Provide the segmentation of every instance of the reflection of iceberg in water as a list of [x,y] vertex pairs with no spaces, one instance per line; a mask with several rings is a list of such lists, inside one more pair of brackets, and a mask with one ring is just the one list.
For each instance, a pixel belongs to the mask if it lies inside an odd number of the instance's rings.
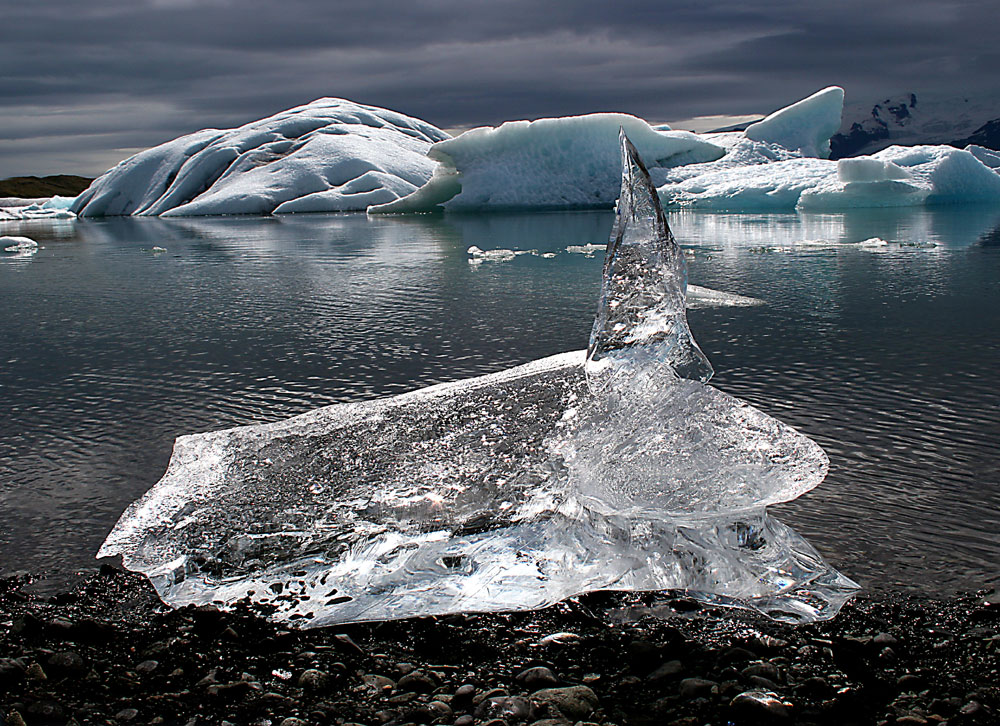
[[712,369],[692,338],[685,317],[686,267],[636,152],[624,138],[623,188],[589,353],[565,353],[484,377],[426,388],[391,398],[330,406],[279,423],[180,437],[165,477],[126,511],[102,547],[100,556],[123,554],[126,567],[146,573],[169,604],[233,602],[245,597],[274,608],[273,617],[312,625],[455,612],[537,608],[581,592],[600,589],[653,590],[681,588],[706,601],[745,605],[776,616],[805,621],[832,617],[857,586],[830,568],[800,536],[766,515],[765,505],[794,498],[820,483],[827,470],[827,457],[812,440],[706,383]]

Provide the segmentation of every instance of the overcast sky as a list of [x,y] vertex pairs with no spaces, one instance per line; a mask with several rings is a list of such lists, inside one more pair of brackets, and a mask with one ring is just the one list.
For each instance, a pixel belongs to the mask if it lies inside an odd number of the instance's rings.
[[969,93],[998,87],[997,0],[962,2],[914,0],[738,0],[579,1],[509,0],[268,0],[0,0],[0,176],[64,173],[96,175],[133,152],[201,128],[235,126],[323,96],[337,96],[397,110],[449,129],[520,119],[603,111],[625,111],[658,123],[712,115],[765,113],[834,83],[846,87],[849,103],[910,90]]

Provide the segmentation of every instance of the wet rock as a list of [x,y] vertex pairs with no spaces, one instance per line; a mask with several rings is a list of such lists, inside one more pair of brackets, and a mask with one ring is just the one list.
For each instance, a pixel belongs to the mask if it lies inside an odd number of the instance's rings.
[[136,665],[135,670],[137,674],[148,675],[155,671],[159,665],[159,661],[150,659],[143,661]]
[[737,714],[746,718],[774,721],[785,721],[791,718],[791,713],[788,707],[773,693],[756,690],[752,690],[737,695],[730,703],[731,709]]
[[23,663],[17,659],[7,658],[0,658],[0,686],[10,687],[18,683],[26,677],[25,673],[26,669]]
[[[45,698],[31,704],[27,707],[26,712],[29,716],[35,717],[36,716],[43,719],[56,719],[63,715],[63,709],[59,703],[49,698]],[[28,719],[33,721],[35,719]]]
[[879,648],[896,646],[899,642],[896,637],[888,633],[882,632],[873,637],[871,643]]
[[683,664],[678,660],[672,660],[664,663],[651,672],[645,677],[652,683],[657,683],[677,677],[683,672]]
[[531,690],[536,690],[547,687],[558,686],[560,682],[553,672],[548,668],[543,666],[537,666],[523,671],[516,676],[515,680]]
[[709,697],[718,690],[718,682],[700,678],[684,678],[680,683],[678,689],[679,694],[684,698],[689,699]]
[[757,658],[756,654],[745,648],[741,647],[731,647],[724,652],[720,659],[722,663],[727,664],[741,663],[754,660]]
[[527,698],[514,696],[502,696],[483,700],[476,708],[475,713],[476,718],[483,721],[501,719],[509,723],[522,723],[533,719],[534,709],[531,702]]
[[454,726],[472,726],[475,722],[474,716],[466,714],[459,717],[455,720]]
[[302,719],[294,717],[288,717],[279,722],[279,726],[309,726],[308,722]]
[[569,687],[544,689],[532,694],[532,700],[557,711],[568,718],[575,719],[581,719],[590,715],[597,707],[599,703],[598,697],[593,690],[586,686],[573,686]]
[[557,632],[545,636],[538,641],[538,646],[543,646],[564,645],[578,642],[581,640],[581,636],[575,633],[567,632]]
[[360,656],[364,656],[365,652],[349,635],[343,634],[336,634],[334,637],[334,643],[341,651]]
[[26,675],[29,680],[36,681],[44,681],[48,679],[47,675],[40,665],[36,662],[32,662],[28,667],[26,671]]
[[742,678],[747,679],[754,676],[761,677],[773,682],[777,681],[779,677],[779,672],[777,668],[774,664],[767,662],[757,662],[749,665],[739,672]]
[[134,720],[139,714],[138,710],[134,708],[126,708],[116,713],[114,717],[117,722],[129,722]]
[[437,688],[437,684],[430,676],[419,670],[415,670],[408,673],[399,679],[397,683],[397,688],[402,691],[406,691],[416,693],[431,693]]
[[326,690],[329,686],[332,680],[329,674],[323,671],[316,669],[307,669],[302,673],[297,681],[298,686],[306,690],[319,691]]
[[452,698],[451,704],[456,708],[463,708],[472,704],[472,700],[476,695],[477,688],[470,683],[464,683],[455,690],[455,694]]
[[658,665],[661,661],[661,648],[654,643],[644,640],[636,640],[629,643],[627,647],[627,653],[629,665],[632,670],[637,673],[642,674],[648,673]]
[[88,669],[82,657],[77,653],[73,651],[61,651],[53,654],[47,659],[46,664],[48,671],[56,677],[79,677],[85,675]]
[[253,689],[250,683],[243,681],[237,681],[233,682],[208,686],[205,693],[211,697],[223,702],[229,703],[237,701],[247,696]]
[[818,700],[829,697],[832,693],[833,689],[829,682],[825,678],[818,676],[814,676],[808,678],[796,686],[795,692],[807,698]]
[[379,693],[385,693],[393,691],[396,687],[396,682],[387,677],[376,674],[367,674],[362,676],[362,683],[370,689]]
[[435,719],[436,715],[426,704],[419,704],[410,708],[404,712],[403,718],[405,722],[420,724],[429,724]]
[[22,716],[17,710],[12,710],[9,715],[6,722],[6,726],[27,726]]

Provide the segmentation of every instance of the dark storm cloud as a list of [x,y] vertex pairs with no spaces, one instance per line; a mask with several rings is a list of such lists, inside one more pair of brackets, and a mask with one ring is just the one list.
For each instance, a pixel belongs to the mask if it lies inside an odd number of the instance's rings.
[[908,90],[971,89],[991,83],[998,55],[989,36],[995,21],[992,2],[855,1],[821,2],[572,2],[435,0],[334,2],[327,0],[132,0],[38,0],[5,8],[0,34],[0,177],[21,173],[96,172],[132,151],[207,126],[228,127],[327,95],[394,108],[444,127],[462,127],[511,119],[611,110],[629,112],[657,121],[712,114],[766,112],[835,82],[857,98]]

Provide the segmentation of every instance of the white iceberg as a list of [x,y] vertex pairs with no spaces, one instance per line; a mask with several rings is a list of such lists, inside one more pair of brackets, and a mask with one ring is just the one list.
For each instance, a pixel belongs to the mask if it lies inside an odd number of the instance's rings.
[[601,299],[588,352],[562,354],[483,377],[439,385],[388,398],[329,406],[285,421],[178,438],[164,478],[122,514],[98,556],[122,555],[126,567],[146,573],[162,598],[172,605],[213,602],[230,605],[246,597],[280,620],[307,626],[457,612],[539,608],[580,592],[601,589],[648,590],[683,588],[701,600],[755,608],[772,616],[803,621],[831,618],[858,587],[828,566],[805,540],[766,514],[765,506],[794,498],[817,485],[827,473],[828,458],[808,437],[705,383],[713,371],[690,334],[685,317],[686,266],[636,152],[623,136],[625,162],[616,227],[607,251]]
[[79,196],[71,209],[83,217],[130,215],[186,216],[355,211],[408,194],[428,181],[436,164],[425,156],[431,144],[449,138],[446,133],[425,122],[388,110],[334,98],[324,98],[230,130],[202,130],[136,154],[98,178]]
[[618,194],[620,181],[619,130],[623,127],[651,167],[662,168],[715,160],[724,156],[724,148],[690,132],[655,130],[641,119],[623,114],[599,113],[581,116],[509,122],[497,127],[476,128],[432,146],[427,155],[438,164],[430,181],[412,194],[390,203],[373,205],[369,213],[394,213],[445,210],[611,208]]
[[829,156],[829,141],[843,105],[843,90],[833,86],[775,113],[747,128],[745,132],[707,135],[728,149],[726,155],[717,161],[652,172],[663,205],[730,211],[793,210],[828,211],[853,208],[898,207],[1000,200],[1000,156],[978,146],[962,150],[949,146],[892,146],[873,155],[831,161],[821,157]]
[[19,221],[72,219],[77,216],[69,210],[75,198],[58,196],[34,200],[19,200],[15,198],[0,199],[0,221]]
[[747,139],[779,145],[789,150],[799,152],[802,156],[827,158],[830,154],[830,138],[840,129],[844,100],[844,89],[833,85],[771,114],[762,120],[747,127],[744,134]]

